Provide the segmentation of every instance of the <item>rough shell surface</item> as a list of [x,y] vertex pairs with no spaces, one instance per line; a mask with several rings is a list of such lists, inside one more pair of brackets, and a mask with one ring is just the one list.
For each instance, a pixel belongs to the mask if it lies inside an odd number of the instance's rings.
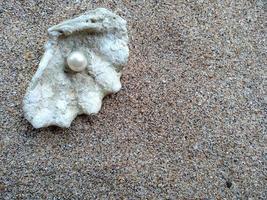
[[[61,127],[69,127],[73,119],[80,114],[90,114],[97,113],[101,107],[103,97],[108,94],[118,92],[121,88],[121,84],[120,80],[122,67],[127,63],[129,51],[127,46],[128,40],[126,25],[126,21],[115,14],[103,8],[98,9],[88,12],[81,16],[64,22],[54,26],[48,29],[49,36],[49,40],[45,46],[45,52],[41,60],[37,71],[33,78],[27,91],[23,103],[23,107],[25,116],[35,128],[39,128],[54,125]],[[88,63],[84,71],[79,72],[75,72],[70,69],[67,64],[67,57],[74,51],[81,51],[86,55]]]

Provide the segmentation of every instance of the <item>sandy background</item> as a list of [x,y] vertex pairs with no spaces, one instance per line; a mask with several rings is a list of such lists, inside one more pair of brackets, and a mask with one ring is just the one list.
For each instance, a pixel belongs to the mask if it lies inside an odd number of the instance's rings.
[[[264,3],[260,1],[248,0],[206,1],[157,0],[121,1],[80,1],[48,0],[44,1],[24,0],[0,0],[0,97],[1,103],[0,128],[1,136],[0,185],[1,199],[167,199],[267,199],[266,140],[266,128],[263,77],[266,66],[266,41]],[[130,57],[122,78],[123,88],[120,92],[105,99],[100,113],[95,116],[79,116],[68,130],[55,127],[36,130],[24,119],[21,104],[27,86],[36,70],[43,52],[43,46],[47,38],[47,28],[64,20],[77,16],[85,11],[97,7],[106,7],[127,19],[130,38]]]

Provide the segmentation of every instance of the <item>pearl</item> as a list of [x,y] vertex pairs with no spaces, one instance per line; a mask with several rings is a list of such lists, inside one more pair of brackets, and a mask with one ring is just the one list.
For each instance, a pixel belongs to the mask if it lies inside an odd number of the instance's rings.
[[86,67],[88,63],[87,60],[86,56],[82,52],[78,51],[73,51],[67,58],[67,63],[70,69],[76,72],[78,72],[83,71]]

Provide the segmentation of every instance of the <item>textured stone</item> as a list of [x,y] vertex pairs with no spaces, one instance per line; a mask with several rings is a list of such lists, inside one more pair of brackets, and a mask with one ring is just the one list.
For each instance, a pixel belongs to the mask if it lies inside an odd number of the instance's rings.
[[[101,107],[103,97],[108,94],[118,92],[121,88],[121,84],[120,80],[122,67],[127,63],[129,50],[127,46],[128,40],[126,25],[126,21],[120,17],[103,8],[98,9],[88,12],[81,16],[64,22],[54,26],[48,29],[49,37],[50,38],[45,47],[45,52],[37,71],[32,80],[25,96],[23,109],[26,117],[31,123],[36,128],[46,127],[52,125],[63,127],[69,127],[73,119],[80,114],[89,114],[98,113]],[[67,66],[71,63],[83,66],[76,66],[77,70],[72,70],[74,66]],[[72,57],[77,54],[78,58]],[[76,59],[84,59],[79,61]],[[86,63],[88,65],[84,69]]]

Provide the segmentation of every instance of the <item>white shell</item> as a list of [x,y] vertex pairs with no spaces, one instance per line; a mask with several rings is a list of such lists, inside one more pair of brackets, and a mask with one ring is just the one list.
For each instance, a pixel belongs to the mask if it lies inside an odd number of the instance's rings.
[[37,71],[33,78],[27,91],[23,103],[23,108],[25,116],[31,123],[36,128],[46,127],[52,125],[63,127],[69,127],[74,118],[78,115],[83,113],[88,114],[97,113],[101,107],[103,97],[110,93],[118,92],[121,88],[121,84],[120,80],[122,67],[127,63],[129,51],[127,46],[128,40],[126,25],[126,21],[115,14],[103,8],[99,8],[74,19],[68,20],[52,27],[47,30],[50,38],[45,47],[46,50],[40,63]]

